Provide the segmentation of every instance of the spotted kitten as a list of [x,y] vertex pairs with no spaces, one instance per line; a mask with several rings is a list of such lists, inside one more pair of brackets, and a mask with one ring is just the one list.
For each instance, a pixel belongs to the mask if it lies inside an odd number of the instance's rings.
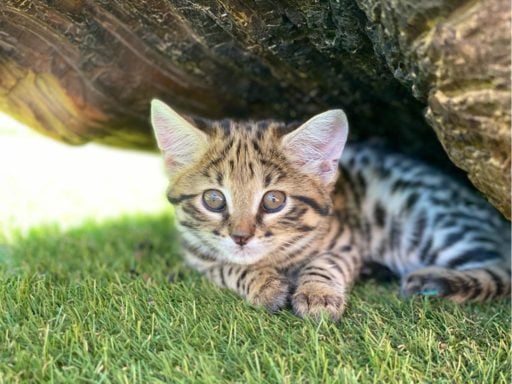
[[456,302],[482,301],[511,295],[510,228],[486,202],[455,181],[433,169],[400,155],[385,153],[369,145],[345,146],[348,130],[345,114],[340,110],[331,110],[314,117],[287,135],[283,124],[272,121],[242,123],[230,122],[213,123],[208,134],[202,132],[162,102],[154,100],[152,104],[152,122],[170,179],[168,198],[174,206],[186,261],[218,285],[236,291],[251,303],[275,311],[290,303],[298,316],[319,317],[322,313],[335,320],[339,319],[345,307],[348,290],[359,276],[364,262],[376,262],[384,265],[401,277],[401,290],[404,295],[434,295],[448,298]]

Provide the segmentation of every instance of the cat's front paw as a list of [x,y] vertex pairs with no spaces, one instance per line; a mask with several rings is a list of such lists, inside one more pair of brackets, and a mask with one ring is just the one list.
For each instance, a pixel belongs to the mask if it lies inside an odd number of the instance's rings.
[[319,282],[311,282],[299,286],[294,294],[292,298],[292,304],[295,314],[301,317],[310,317],[318,321],[322,316],[326,316],[335,322],[340,319],[345,307],[345,293],[343,288],[338,285],[331,285]]
[[290,291],[290,285],[287,279],[283,276],[276,274],[270,274],[265,276],[253,283],[247,298],[250,303],[256,306],[262,306],[271,312],[275,312],[284,307],[288,302]]

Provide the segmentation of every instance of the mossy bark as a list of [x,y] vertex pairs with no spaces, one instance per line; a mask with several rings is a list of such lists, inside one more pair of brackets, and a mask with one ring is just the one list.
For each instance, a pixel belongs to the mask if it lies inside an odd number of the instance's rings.
[[[290,120],[303,119],[328,108],[343,107],[349,114],[352,138],[383,137],[402,150],[441,164],[448,164],[436,134],[452,161],[469,173],[471,179],[507,217],[510,210],[510,136],[507,125],[510,120],[509,91],[509,15],[506,2],[499,0],[471,1],[427,0],[420,2],[409,0],[333,0],[314,3],[302,0],[244,2],[204,0],[191,2],[187,0],[122,2],[79,0],[25,2],[5,0],[0,5],[0,109],[36,129],[58,139],[75,144],[93,141],[125,147],[154,148],[148,120],[149,99],[157,96],[184,113],[209,118],[274,118]],[[426,106],[428,120],[434,130],[429,127],[423,116]]]

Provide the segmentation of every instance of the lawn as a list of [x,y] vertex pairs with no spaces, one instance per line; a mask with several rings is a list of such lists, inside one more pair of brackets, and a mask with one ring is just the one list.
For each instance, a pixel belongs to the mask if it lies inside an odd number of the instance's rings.
[[287,311],[272,315],[248,305],[232,293],[217,288],[181,264],[172,223],[172,209],[166,205],[163,196],[165,185],[158,158],[147,155],[108,150],[98,147],[70,148],[29,135],[5,133],[0,139],[0,245],[0,382],[124,382],[273,383],[388,382],[511,383],[510,302],[459,306],[434,299],[400,300],[396,284],[380,285],[370,281],[356,286],[343,320],[338,324],[300,320]]

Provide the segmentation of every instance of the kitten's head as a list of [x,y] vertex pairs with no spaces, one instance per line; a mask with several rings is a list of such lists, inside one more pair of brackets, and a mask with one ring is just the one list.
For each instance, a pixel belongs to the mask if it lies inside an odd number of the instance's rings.
[[168,197],[175,207],[178,228],[183,235],[185,246],[206,258],[241,264],[250,264],[286,257],[307,246],[313,239],[323,236],[327,229],[327,218],[332,212],[331,193],[338,173],[338,161],[346,141],[348,130],[346,116],[342,110],[333,110],[317,115],[292,132],[285,134],[284,125],[273,121],[240,123],[228,122],[213,123],[207,135],[162,102],[153,99],[151,111],[151,119],[158,145],[164,156],[166,168],[170,178]]

